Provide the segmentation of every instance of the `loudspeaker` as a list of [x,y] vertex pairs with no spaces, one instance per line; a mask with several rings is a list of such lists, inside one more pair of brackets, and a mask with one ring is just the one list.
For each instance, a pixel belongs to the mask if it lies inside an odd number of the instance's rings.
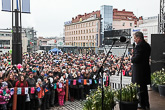
[[165,34],[152,34],[151,37],[151,71],[152,73],[158,70],[162,70],[160,69],[165,68]]

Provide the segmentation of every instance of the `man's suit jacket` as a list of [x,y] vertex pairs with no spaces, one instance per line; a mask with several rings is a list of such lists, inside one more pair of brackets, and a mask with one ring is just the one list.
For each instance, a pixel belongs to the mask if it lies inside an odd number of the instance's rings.
[[132,61],[133,65],[132,77],[132,81],[133,83],[142,84],[146,84],[146,85],[151,83],[151,74],[150,76],[151,72],[149,62],[150,52],[151,54],[151,48],[149,44],[145,41],[141,41],[143,42],[138,43],[135,48],[133,54],[131,61]]

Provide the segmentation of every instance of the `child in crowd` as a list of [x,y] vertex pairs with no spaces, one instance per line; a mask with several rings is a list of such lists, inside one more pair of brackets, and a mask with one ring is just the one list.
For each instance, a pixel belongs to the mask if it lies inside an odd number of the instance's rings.
[[65,88],[64,81],[63,77],[61,77],[61,78],[57,85],[58,98],[59,106],[63,106],[64,104]]
[[3,110],[7,110],[7,104],[9,101],[11,97],[10,92],[9,88],[8,90],[8,86],[7,82],[2,82],[2,87],[0,89],[0,105],[1,105]]
[[42,100],[42,99],[44,96],[44,90],[42,86],[43,86],[42,83],[41,79],[39,79],[41,78],[37,79],[36,88],[38,99],[38,108],[41,108]]

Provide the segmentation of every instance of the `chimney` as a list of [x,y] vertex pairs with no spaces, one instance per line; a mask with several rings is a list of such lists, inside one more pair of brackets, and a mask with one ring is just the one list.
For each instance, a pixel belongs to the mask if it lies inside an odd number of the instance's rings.
[[78,15],[77,18],[80,19],[81,17],[81,15]]
[[119,10],[117,9],[113,9],[114,12],[117,12]]
[[140,18],[139,16],[139,20],[143,20],[143,19],[142,15]]
[[72,17],[72,23],[74,21],[74,17]]

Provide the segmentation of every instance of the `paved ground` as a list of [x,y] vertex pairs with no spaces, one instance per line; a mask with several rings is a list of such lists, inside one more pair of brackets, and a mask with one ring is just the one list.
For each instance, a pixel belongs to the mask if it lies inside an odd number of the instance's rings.
[[[165,110],[165,97],[160,96],[159,93],[155,92],[151,90],[149,92],[149,96],[150,100],[149,98],[150,102],[150,110]],[[119,105],[116,105],[116,106],[114,110],[119,110]],[[139,109],[137,110],[142,110],[140,109]]]
[[70,102],[70,101],[65,102],[65,105],[62,107],[55,107],[50,110],[82,110],[82,101],[77,101],[75,100],[74,102]]
[[[149,110],[165,110],[165,97],[160,96],[159,93],[155,92],[150,90],[149,93],[150,101],[150,105],[151,109]],[[82,102],[81,101],[77,101],[71,102],[67,101],[63,107],[55,107],[50,110],[82,110],[82,103],[81,105]],[[119,108],[118,104],[117,104],[114,109],[115,110],[119,110]],[[140,110],[139,108],[138,110]]]

